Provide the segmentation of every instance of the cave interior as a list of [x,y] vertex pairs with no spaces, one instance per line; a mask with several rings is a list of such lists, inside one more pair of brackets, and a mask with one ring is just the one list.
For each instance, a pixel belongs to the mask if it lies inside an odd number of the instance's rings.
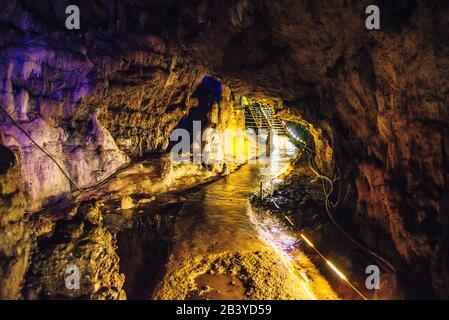
[[[164,300],[269,299],[449,299],[449,179],[449,5],[448,1],[286,0],[242,0],[222,1],[200,0],[73,0],[0,0],[0,287],[0,299],[160,299]],[[379,9],[379,28],[368,28],[369,5]]]

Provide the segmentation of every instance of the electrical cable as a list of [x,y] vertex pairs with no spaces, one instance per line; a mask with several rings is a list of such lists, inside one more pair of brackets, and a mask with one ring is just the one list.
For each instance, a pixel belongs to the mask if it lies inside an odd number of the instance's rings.
[[62,167],[54,157],[35,141],[21,126],[9,113],[0,103],[0,108],[7,116],[20,131],[40,150],[52,160],[61,171],[67,178],[70,182],[78,191],[82,192],[82,190],[77,184],[70,176]]
[[[344,228],[339,225],[332,213],[331,207],[335,208],[337,206],[331,202],[329,198],[332,193],[334,189],[333,183],[334,181],[328,177],[324,175],[319,173],[317,169],[313,165],[313,157],[312,150],[304,144],[301,144],[304,148],[301,148],[304,153],[305,149],[308,156],[308,164],[311,170],[317,177],[321,179],[322,183],[323,191],[325,198],[325,206],[327,214],[329,218],[333,224],[339,231],[342,234],[357,248],[374,257],[376,261],[378,261],[382,263],[395,273],[397,273],[396,269],[387,259],[382,257],[378,254],[372,250],[361,244],[347,233]],[[330,187],[328,191],[325,185],[325,180],[329,185]]]

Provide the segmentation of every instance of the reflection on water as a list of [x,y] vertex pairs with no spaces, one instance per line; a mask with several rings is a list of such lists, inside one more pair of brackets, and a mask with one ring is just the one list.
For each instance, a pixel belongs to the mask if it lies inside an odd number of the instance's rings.
[[[250,222],[247,215],[249,204],[248,197],[258,191],[260,186],[260,182],[264,183],[281,174],[288,166],[292,158],[298,150],[294,146],[287,138],[278,138],[275,144],[275,147],[269,159],[262,159],[257,163],[245,165],[236,172],[213,184],[207,187],[202,191],[194,209],[192,206],[188,209],[202,213],[196,223],[204,223],[202,227],[197,226],[202,234],[200,238],[202,243],[207,238],[209,243],[215,243],[214,250],[230,250],[233,248],[245,248],[249,245],[253,246],[256,236],[254,228]],[[208,250],[212,249],[208,246]]]
[[[297,150],[286,138],[275,139],[275,147],[269,160],[242,166],[239,170],[201,190],[185,203],[176,221],[174,243],[172,248],[165,275],[154,295],[158,299],[184,299],[190,297],[198,298],[213,297],[217,299],[315,299],[323,298],[322,294],[317,294],[304,278],[299,277],[292,262],[261,230],[254,220],[248,197],[258,191],[261,183],[266,183],[286,170]],[[240,279],[246,288],[237,295],[224,281],[224,274],[232,277],[238,285]],[[200,283],[208,292],[201,295],[202,289],[197,287]]]
[[333,300],[340,299],[334,291],[328,282],[320,273],[316,267],[301,250],[297,233],[292,230],[281,220],[282,218],[268,214],[264,212],[255,212],[251,211],[250,218],[260,236],[266,243],[270,245],[280,258],[284,261],[289,271],[295,275],[300,280],[305,292],[311,293],[312,297],[318,299]]

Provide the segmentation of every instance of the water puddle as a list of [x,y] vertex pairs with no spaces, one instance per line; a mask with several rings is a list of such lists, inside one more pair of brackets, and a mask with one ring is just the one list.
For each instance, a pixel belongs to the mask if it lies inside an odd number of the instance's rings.
[[[241,287],[237,287],[234,298],[239,299],[303,299],[334,298],[330,291],[325,294],[318,294],[308,286],[314,276],[314,272],[305,272],[301,275],[306,260],[298,254],[295,260],[284,251],[284,246],[295,239],[287,239],[284,234],[262,229],[252,218],[249,196],[259,191],[260,182],[270,181],[286,170],[297,149],[287,140],[277,142],[269,162],[245,165],[236,172],[204,188],[185,203],[175,223],[175,239],[164,278],[158,286],[154,295],[155,299],[220,298],[220,293],[230,299],[232,295],[222,293],[231,291],[230,283],[241,283]],[[302,271],[296,272],[294,261],[298,261],[297,266]],[[321,280],[313,279],[315,284]]]

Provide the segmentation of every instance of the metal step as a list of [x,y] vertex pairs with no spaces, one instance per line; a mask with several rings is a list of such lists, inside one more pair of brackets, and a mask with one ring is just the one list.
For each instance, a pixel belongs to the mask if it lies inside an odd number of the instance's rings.
[[283,125],[280,120],[275,117],[271,109],[267,107],[257,104],[245,106],[245,126],[249,128],[260,129],[273,130],[276,134],[281,135],[287,135],[286,131]]

